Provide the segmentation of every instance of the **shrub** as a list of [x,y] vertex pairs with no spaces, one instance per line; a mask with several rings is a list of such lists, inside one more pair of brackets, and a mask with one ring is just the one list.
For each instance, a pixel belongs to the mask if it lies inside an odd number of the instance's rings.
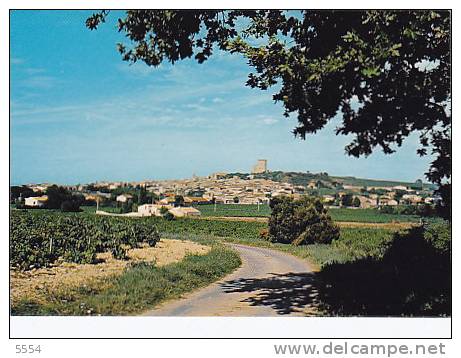
[[447,224],[431,225],[414,227],[406,231],[396,231],[390,241],[386,239],[374,249],[378,241],[371,245],[366,234],[362,238],[354,233],[347,239],[342,237],[331,246],[351,247],[352,240],[360,246],[352,246],[355,253],[361,252],[360,245],[370,246],[371,251],[366,250],[370,255],[360,255],[354,260],[326,262],[318,276],[318,300],[320,308],[335,316],[420,316],[446,316],[451,314],[451,264],[449,252],[450,230]]
[[25,209],[27,208],[25,204],[22,202],[20,202],[18,201],[15,206],[17,210],[18,209]]
[[353,202],[352,200],[352,205],[355,207],[360,207],[361,203],[359,198],[358,197],[354,197]]
[[81,211],[79,202],[74,200],[67,200],[62,202],[60,208],[62,212],[79,212]]
[[174,215],[170,212],[169,211],[167,212],[163,215],[163,218],[169,221],[171,221],[175,219]]
[[115,241],[112,243],[111,252],[112,256],[116,259],[120,260],[124,260],[128,258],[127,255],[127,251],[119,242]]
[[406,205],[402,207],[400,211],[400,214],[405,215],[416,215],[418,214],[417,207],[412,205]]
[[449,254],[451,250],[451,224],[448,222],[439,222],[437,223],[432,223],[425,225],[424,232],[424,238],[438,253],[445,254]]
[[327,244],[339,238],[339,229],[333,222],[330,216],[319,198],[308,197],[304,197],[298,200],[294,200],[288,197],[273,198],[270,204],[272,212],[269,222],[269,240],[273,242],[288,243],[296,245],[319,243]]
[[386,214],[395,214],[395,211],[393,207],[391,206],[386,205],[381,207],[379,208],[381,209],[379,209],[381,213]]
[[131,200],[127,201],[129,202],[123,202],[121,208],[121,213],[127,213],[132,212],[133,208],[133,204]]
[[343,195],[341,198],[341,205],[347,207],[351,207],[353,204],[353,195],[348,193],[348,194]]

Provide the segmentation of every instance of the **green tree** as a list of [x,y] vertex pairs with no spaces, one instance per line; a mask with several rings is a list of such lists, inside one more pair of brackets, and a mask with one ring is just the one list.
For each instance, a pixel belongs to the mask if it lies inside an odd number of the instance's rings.
[[149,201],[147,196],[147,192],[145,186],[140,186],[138,195],[137,200],[138,205],[146,204]]
[[393,207],[388,205],[384,205],[379,208],[379,211],[383,214],[395,214],[395,211]]
[[239,203],[239,196],[238,198],[237,196],[233,198],[233,202],[237,204]]
[[[296,12],[276,10],[129,10],[118,21],[118,30],[127,36],[127,44],[118,43],[118,48],[123,60],[130,62],[142,61],[151,66],[157,66],[166,61],[172,62],[193,57],[200,63],[206,61],[217,49],[243,55],[253,69],[245,85],[265,90],[277,84],[277,91],[273,96],[274,101],[283,103],[286,117],[296,114],[298,122],[292,133],[303,139],[324,127],[338,112],[342,114],[342,123],[337,127],[336,134],[347,135],[354,139],[345,147],[347,154],[358,157],[371,154],[376,147],[381,148],[386,154],[393,153],[411,133],[418,133],[420,141],[419,155],[433,154],[435,158],[426,174],[427,178],[438,185],[443,201],[441,208],[444,217],[451,217],[451,15],[448,10],[434,11],[429,10],[341,11],[308,10]],[[88,18],[86,24],[89,29],[96,29],[107,17],[109,11],[101,11]]]
[[59,186],[53,185],[49,187],[48,187],[46,191],[46,196],[47,194],[48,199],[46,203],[46,207],[50,209],[60,209],[63,202],[66,201],[71,201],[72,199],[72,195],[66,188]]
[[357,208],[360,207],[361,203],[360,204],[360,199],[358,197],[354,197],[354,198],[352,202],[352,206],[357,207]]
[[175,199],[174,206],[184,206],[184,197],[181,195],[175,195]]
[[132,212],[133,208],[133,202],[130,200],[129,200],[125,202],[122,202],[121,207],[121,213],[127,213]]
[[269,221],[269,238],[272,242],[289,243],[296,245],[319,243],[330,243],[334,240],[339,238],[339,229],[333,222],[330,216],[319,198],[309,197],[305,196],[298,200],[283,196],[271,199],[270,206],[272,211]]
[[396,200],[399,204],[404,194],[405,196],[406,192],[406,191],[398,189],[396,191],[395,189],[394,200]]
[[423,190],[424,187],[423,182],[421,179],[417,179],[415,183],[415,188],[416,186],[417,190]]
[[167,211],[163,216],[163,218],[169,221],[171,221],[175,219],[175,217],[171,212]]
[[84,201],[84,197],[81,195],[73,195],[69,190],[65,188],[60,186],[53,185],[47,188],[46,193],[48,199],[46,202],[46,208],[51,209],[59,209],[65,212],[76,212],[80,211],[80,207]]
[[346,207],[350,207],[353,206],[353,195],[349,193],[345,194],[341,197],[341,205]]
[[29,197],[40,196],[43,194],[40,192],[35,192],[30,188],[24,185],[22,186],[11,186],[10,189],[10,203],[13,203],[18,199]]

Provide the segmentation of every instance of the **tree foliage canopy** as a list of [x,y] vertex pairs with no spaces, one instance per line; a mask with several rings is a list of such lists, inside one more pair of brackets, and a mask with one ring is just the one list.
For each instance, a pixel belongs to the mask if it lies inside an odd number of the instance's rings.
[[334,224],[330,216],[319,198],[310,197],[304,196],[298,200],[283,196],[271,199],[270,206],[272,211],[269,221],[269,240],[286,244],[290,243],[296,245],[320,243],[328,244],[334,240],[339,238],[339,227]]
[[[350,135],[352,139],[345,149],[348,154],[354,156],[369,155],[377,147],[388,153],[394,152],[412,132],[417,132],[420,140],[419,155],[433,154],[435,158],[426,174],[429,180],[439,185],[447,207],[451,208],[451,19],[450,12],[422,10],[414,11],[338,11],[310,10],[295,12],[272,10],[203,11],[199,10],[129,10],[118,22],[118,30],[127,36],[129,44],[117,44],[124,61],[133,62],[142,61],[151,66],[156,66],[165,61],[172,62],[193,57],[200,63],[205,62],[217,49],[243,55],[253,70],[248,76],[247,86],[264,90],[278,84],[278,90],[273,96],[274,101],[283,103],[286,117],[294,113],[299,121],[292,133],[303,139],[308,135],[321,129],[340,112],[343,120],[336,129],[336,134]],[[86,24],[89,29],[96,29],[100,23],[105,21],[108,11],[101,11],[88,18]]]

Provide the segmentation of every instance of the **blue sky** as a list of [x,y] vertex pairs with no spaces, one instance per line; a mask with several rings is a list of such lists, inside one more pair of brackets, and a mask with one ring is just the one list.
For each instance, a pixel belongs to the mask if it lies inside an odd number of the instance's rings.
[[281,103],[274,104],[271,92],[244,87],[249,68],[246,61],[237,55],[218,53],[201,66],[190,59],[173,65],[163,64],[158,68],[150,68],[143,64],[131,65],[122,61],[114,45],[124,37],[115,30],[116,14],[112,13],[109,21],[97,31],[88,31],[83,24],[90,11],[16,11],[11,14],[11,181],[16,184],[33,182],[82,183],[100,180],[135,180],[191,177],[193,173],[203,176],[218,171],[235,171],[248,172],[257,158],[267,158],[270,170],[327,172],[333,175],[350,175],[361,177],[413,181],[424,176],[431,159],[416,156],[418,137],[410,137],[394,155],[387,155],[377,152],[366,158],[355,159],[344,154],[344,147],[350,139],[333,134],[339,118],[333,121],[321,131],[305,140],[295,139],[291,133],[296,124],[295,116],[285,120]]

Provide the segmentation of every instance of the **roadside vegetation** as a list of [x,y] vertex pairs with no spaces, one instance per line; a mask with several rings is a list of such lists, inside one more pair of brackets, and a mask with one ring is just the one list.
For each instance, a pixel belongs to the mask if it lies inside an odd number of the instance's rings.
[[[317,243],[305,245],[297,245],[267,241],[268,231],[264,223],[193,220],[185,219],[175,221],[180,227],[163,225],[161,231],[169,233],[173,239],[179,232],[194,235],[210,233],[225,241],[270,248],[280,250],[308,260],[316,265],[315,284],[318,292],[317,303],[320,314],[331,316],[451,316],[451,224],[443,219],[423,219],[422,224],[405,230],[382,228],[364,228],[342,227],[338,238],[328,243]],[[260,229],[259,235],[255,234]]]
[[[19,300],[12,306],[12,315],[77,315],[98,314],[105,315],[138,313],[168,299],[178,297],[183,293],[205,286],[237,268],[241,263],[238,254],[203,234],[193,237],[193,241],[212,246],[211,251],[204,255],[188,255],[183,261],[160,267],[151,262],[138,262],[128,266],[122,275],[105,278],[96,285],[86,285],[49,292],[45,304],[28,299]],[[63,261],[77,263],[97,263],[96,253],[110,252],[115,259],[124,260],[128,249],[147,245],[153,248],[161,238],[156,223],[172,223],[163,219],[157,221],[114,217],[100,217],[89,214],[63,213],[58,211],[40,210],[16,211],[11,212],[10,235],[10,266],[15,270],[26,271],[55,265]],[[190,240],[192,237],[178,234],[177,238]]]
[[431,223],[423,226],[414,227],[406,231],[393,233],[390,241],[386,243],[383,250],[377,250],[375,254],[344,262],[331,262],[323,266],[318,276],[317,286],[319,293],[319,308],[330,315],[351,316],[450,316],[452,311],[451,286],[451,225],[447,223]]
[[22,300],[12,307],[12,315],[123,315],[139,313],[153,308],[158,304],[166,300],[180,297],[183,294],[198,288],[206,286],[236,269],[241,263],[238,254],[232,250],[221,245],[215,245],[207,255],[188,255],[183,261],[160,267],[156,267],[155,263],[141,262],[128,267],[122,275],[107,279],[100,284],[101,289],[89,288],[84,286],[68,291],[54,293],[46,304],[41,304],[28,300]]

